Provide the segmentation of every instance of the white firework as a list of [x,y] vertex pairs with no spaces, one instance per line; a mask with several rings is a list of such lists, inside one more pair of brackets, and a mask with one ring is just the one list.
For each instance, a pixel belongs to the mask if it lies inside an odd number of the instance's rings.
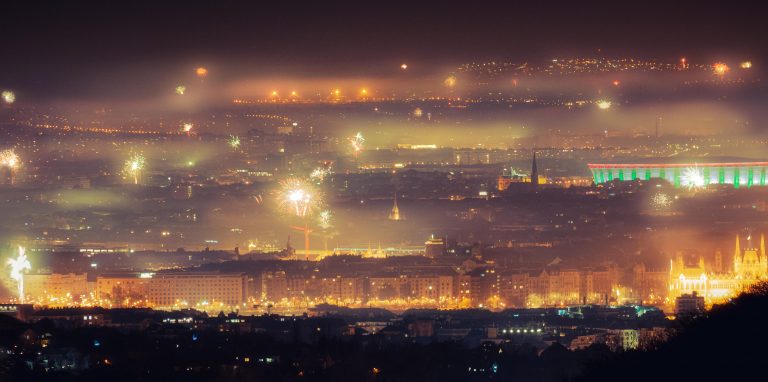
[[696,167],[687,167],[683,172],[681,176],[681,185],[682,185],[690,189],[696,189],[705,187],[706,183],[705,178],[703,172],[700,168]]
[[14,103],[16,99],[15,93],[14,92],[9,90],[5,90],[0,93],[0,97],[2,98],[3,102],[9,105]]
[[323,229],[327,229],[331,227],[332,225],[332,221],[333,215],[331,211],[329,210],[322,210],[318,215],[318,220],[319,226]]
[[332,171],[330,167],[316,167],[310,174],[310,179],[317,182],[321,182],[328,176],[332,174]]
[[10,259],[8,262],[11,268],[10,275],[11,279],[15,280],[18,285],[18,290],[19,302],[22,303],[24,302],[24,286],[23,273],[31,269],[31,265],[28,259],[25,254],[25,248],[19,245],[18,250],[18,256],[14,259]]

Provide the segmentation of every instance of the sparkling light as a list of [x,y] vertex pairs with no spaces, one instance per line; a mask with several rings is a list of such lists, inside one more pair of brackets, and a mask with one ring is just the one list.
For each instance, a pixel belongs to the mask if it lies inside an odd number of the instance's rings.
[[720,62],[713,64],[713,70],[715,74],[722,77],[723,76],[727,73],[730,69],[727,64]]
[[184,95],[186,91],[186,86],[182,85],[180,85],[175,88],[175,93],[178,95]]
[[400,67],[402,70],[406,70],[408,67],[408,65],[404,63],[403,64],[402,63]]
[[186,122],[188,123],[184,123],[182,127],[183,131],[189,135],[191,132],[194,126],[192,123]]
[[278,200],[280,209],[286,213],[300,217],[305,217],[310,215],[322,205],[322,200],[319,195],[319,192],[314,189],[310,183],[298,178],[290,178],[280,182],[280,188],[278,192]]
[[204,67],[199,67],[195,69],[196,76],[202,79],[206,78],[208,74],[208,70]]
[[604,110],[610,109],[612,105],[612,102],[607,100],[600,100],[596,102],[596,104],[599,109]]
[[326,177],[332,174],[332,171],[330,167],[316,167],[310,174],[310,179],[317,182],[322,182],[325,178]]
[[4,90],[0,95],[4,103],[9,104],[9,105],[14,103],[16,99],[15,93],[12,91],[8,90]]
[[318,222],[319,226],[323,229],[327,229],[331,227],[332,225],[332,220],[333,216],[331,211],[329,210],[322,210],[318,215]]
[[651,203],[654,209],[661,210],[669,208],[672,204],[673,199],[669,195],[660,192],[654,195],[651,200]]
[[457,82],[457,80],[455,76],[452,75],[448,77],[443,81],[444,85],[448,87],[449,88],[454,88]]
[[750,61],[745,61],[740,63],[740,67],[743,69],[748,69],[752,68],[752,62]]
[[127,176],[133,177],[134,184],[138,184],[138,180],[145,165],[145,158],[140,154],[134,154],[131,158],[126,161],[124,167],[124,171]]
[[349,141],[356,156],[359,152],[363,150],[365,140],[361,132],[357,132],[355,136],[349,138]]
[[241,142],[239,137],[235,135],[230,135],[230,137],[228,141],[228,143],[232,148],[236,149],[240,147]]
[[17,282],[18,286],[18,298],[20,303],[24,303],[24,286],[23,273],[31,269],[31,265],[28,259],[25,254],[25,248],[19,245],[18,250],[18,256],[14,259],[9,259],[8,264],[11,268],[10,273],[10,277]]
[[705,186],[706,184],[703,172],[700,168],[696,167],[687,167],[683,172],[681,176],[681,184],[691,189],[701,188]]
[[11,170],[15,169],[18,165],[20,161],[18,156],[13,149],[7,149],[0,152],[0,166],[9,168]]

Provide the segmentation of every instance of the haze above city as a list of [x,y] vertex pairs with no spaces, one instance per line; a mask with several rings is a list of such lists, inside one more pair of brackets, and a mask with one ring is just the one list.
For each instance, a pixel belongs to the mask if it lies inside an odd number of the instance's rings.
[[[757,3],[551,1],[543,2],[303,2],[173,1],[161,2],[31,1],[0,5],[0,244],[0,380],[122,379],[130,380],[510,380],[541,381],[616,380],[617,371],[667,364],[670,379],[722,380],[755,374],[752,358],[741,359],[725,349],[750,349],[746,354],[763,354],[764,331],[727,337],[725,327],[757,326],[755,309],[768,300],[768,165],[767,6]],[[732,366],[706,375],[711,359]],[[653,373],[639,371],[618,380],[651,379]]]

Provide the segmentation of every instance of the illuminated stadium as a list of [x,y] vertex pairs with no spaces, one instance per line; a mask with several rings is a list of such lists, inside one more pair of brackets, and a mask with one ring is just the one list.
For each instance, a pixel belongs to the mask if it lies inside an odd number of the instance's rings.
[[642,180],[649,180],[653,178],[665,179],[676,187],[703,187],[711,184],[724,185],[732,185],[736,187],[766,186],[766,173],[768,166],[768,162],[727,162],[723,163],[691,163],[669,164],[588,164],[596,185],[615,180],[623,181]]

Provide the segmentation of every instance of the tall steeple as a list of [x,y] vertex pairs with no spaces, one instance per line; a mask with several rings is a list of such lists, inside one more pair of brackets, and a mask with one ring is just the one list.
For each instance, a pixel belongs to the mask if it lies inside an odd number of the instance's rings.
[[538,172],[536,160],[536,153],[535,148],[531,151],[533,151],[532,163],[531,174],[531,185],[535,188],[539,186]]
[[766,256],[765,238],[765,234],[761,234],[760,243],[760,255],[762,256]]
[[403,220],[400,214],[400,213],[397,202],[397,193],[395,193],[393,207],[388,217],[389,220],[398,221]]
[[740,245],[739,236],[737,233],[736,237],[735,248],[734,256],[740,256],[741,252]]

